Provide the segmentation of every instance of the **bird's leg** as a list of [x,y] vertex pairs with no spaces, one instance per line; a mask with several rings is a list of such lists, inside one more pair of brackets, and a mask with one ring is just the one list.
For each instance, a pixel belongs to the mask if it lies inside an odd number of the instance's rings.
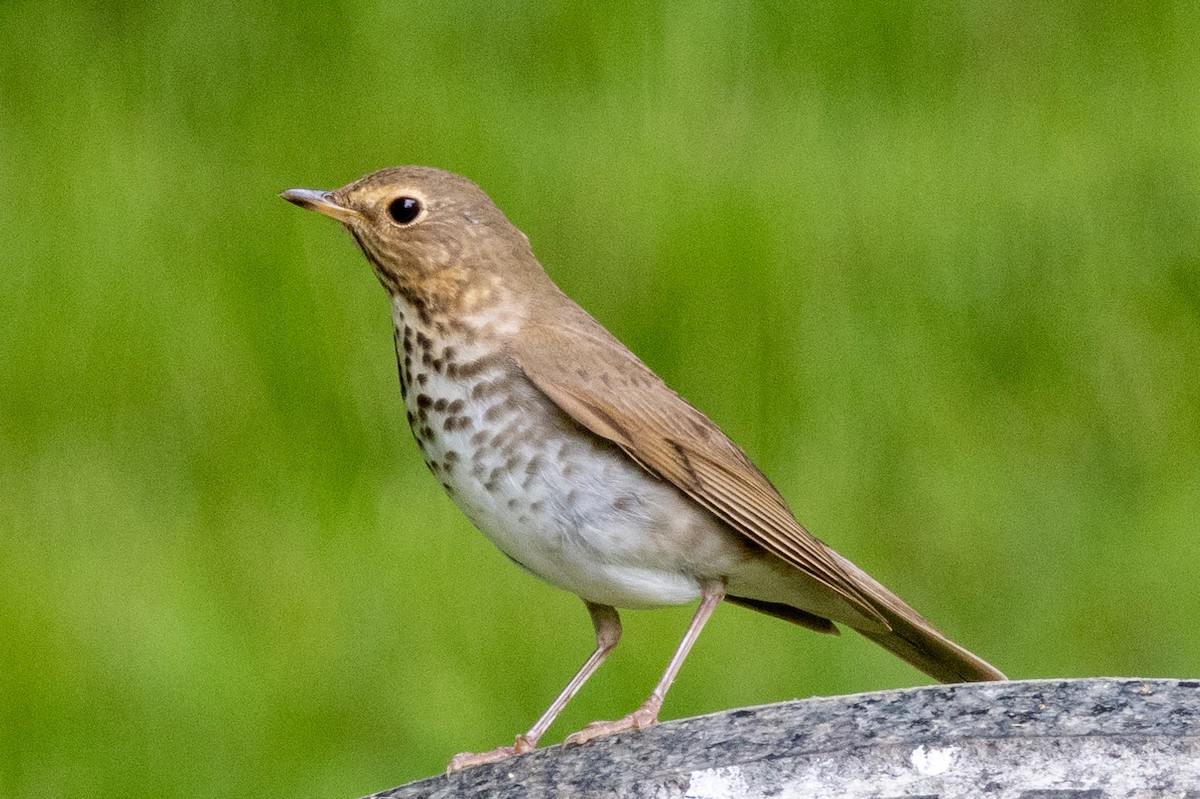
[[622,629],[617,611],[611,606],[596,604],[584,600],[594,625],[596,640],[596,647],[577,673],[550,706],[526,733],[517,735],[513,745],[500,747],[487,752],[477,753],[461,753],[453,757],[446,768],[449,774],[470,767],[499,761],[516,754],[532,751],[540,738],[563,709],[598,668],[619,641]]
[[564,740],[564,745],[582,744],[599,737],[633,729],[641,729],[655,724],[667,692],[689,652],[715,608],[725,596],[724,581],[711,581],[702,585],[701,601],[681,642],[671,659],[663,675],[648,699],[633,712],[622,719],[614,721],[597,721],[570,735]]

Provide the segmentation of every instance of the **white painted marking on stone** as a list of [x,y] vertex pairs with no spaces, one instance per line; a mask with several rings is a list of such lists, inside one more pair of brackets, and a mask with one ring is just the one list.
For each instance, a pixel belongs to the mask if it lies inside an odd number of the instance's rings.
[[910,754],[910,760],[916,770],[923,775],[932,776],[944,773],[953,766],[957,758],[958,747],[954,746],[942,747],[927,747],[921,744]]
[[749,786],[738,765],[691,772],[685,799],[741,799],[748,795]]

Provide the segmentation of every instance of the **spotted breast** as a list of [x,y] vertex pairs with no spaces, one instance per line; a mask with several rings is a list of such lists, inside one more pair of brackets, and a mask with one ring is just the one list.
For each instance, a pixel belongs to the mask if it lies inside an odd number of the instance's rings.
[[458,508],[508,557],[541,579],[596,603],[631,608],[685,603],[701,595],[699,578],[716,568],[728,570],[739,553],[728,545],[681,552],[671,537],[709,529],[716,522],[672,486],[635,466],[616,446],[579,426],[534,386],[495,344],[499,337],[486,327],[510,323],[493,317],[471,325],[439,326],[399,298],[393,299],[393,314],[400,381],[410,426],[427,465]]

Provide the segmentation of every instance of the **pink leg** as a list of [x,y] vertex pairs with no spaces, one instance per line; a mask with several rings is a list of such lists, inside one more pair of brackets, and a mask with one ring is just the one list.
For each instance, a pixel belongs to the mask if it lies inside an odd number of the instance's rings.
[[633,712],[624,718],[616,721],[597,721],[570,735],[564,741],[565,745],[582,744],[599,737],[633,729],[641,729],[655,724],[666,694],[688,654],[710,616],[725,594],[724,583],[714,581],[703,586],[700,604],[680,644],[669,663],[662,677],[648,699]]
[[621,626],[618,613],[613,607],[585,601],[595,629],[596,647],[574,677],[528,732],[516,736],[515,745],[500,747],[483,753],[461,753],[453,757],[447,767],[447,774],[474,766],[499,761],[516,754],[532,751],[540,738],[563,709],[599,667],[618,642],[621,635]]

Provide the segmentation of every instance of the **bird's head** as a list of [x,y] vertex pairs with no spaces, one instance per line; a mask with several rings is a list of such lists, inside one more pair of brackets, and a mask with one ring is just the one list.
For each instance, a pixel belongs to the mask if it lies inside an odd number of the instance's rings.
[[536,265],[526,238],[479,187],[464,177],[431,167],[406,166],[379,170],[335,190],[289,189],[279,195],[292,203],[336,219],[348,229],[372,265],[383,286],[394,295],[418,291],[424,284],[450,282],[465,285],[485,276],[506,282]]

